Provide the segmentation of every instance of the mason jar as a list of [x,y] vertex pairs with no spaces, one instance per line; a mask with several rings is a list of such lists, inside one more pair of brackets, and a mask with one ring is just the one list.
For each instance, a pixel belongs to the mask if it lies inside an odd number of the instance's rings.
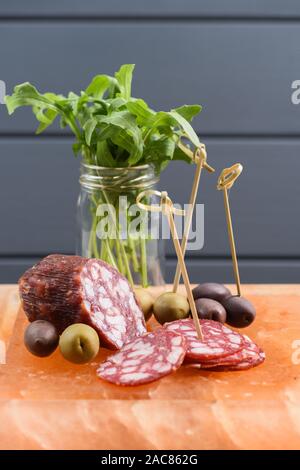
[[[78,217],[77,254],[86,257],[100,258],[118,269],[132,284],[144,286],[164,284],[163,274],[165,257],[163,244],[160,235],[161,214],[142,211],[136,205],[137,195],[144,190],[153,189],[159,178],[153,165],[143,165],[134,167],[118,168],[110,168],[87,164],[82,162],[80,173],[80,183],[81,189],[78,201]],[[153,197],[146,202],[157,204],[158,201]]]

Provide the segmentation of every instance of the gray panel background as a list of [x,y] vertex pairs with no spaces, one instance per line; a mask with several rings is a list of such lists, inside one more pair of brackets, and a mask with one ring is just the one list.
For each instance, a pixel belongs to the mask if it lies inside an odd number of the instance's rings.
[[[31,0],[0,3],[0,79],[6,82],[8,93],[16,83],[29,80],[43,91],[80,91],[96,73],[113,73],[121,63],[132,62],[137,63],[133,94],[144,97],[153,107],[166,109],[185,103],[202,103],[204,110],[195,122],[196,130],[207,145],[210,163],[216,168],[216,175],[203,174],[198,201],[205,204],[205,248],[200,252],[188,252],[188,264],[193,282],[206,280],[233,281],[221,194],[215,190],[217,176],[222,168],[240,160],[246,168],[230,196],[243,282],[299,282],[299,223],[300,107],[291,104],[291,82],[299,78],[300,50],[300,3],[295,1],[186,1],[135,1],[53,1],[45,5],[41,2]],[[72,137],[56,127],[37,139],[33,134],[36,124],[29,110],[20,110],[10,119],[4,106],[0,106],[0,157],[2,162],[0,174],[0,282],[14,282],[26,267],[50,252],[72,253],[75,248],[75,213],[78,190],[78,161],[73,158],[71,148]],[[175,201],[187,202],[193,174],[193,167],[175,162],[163,173],[160,188],[167,188]],[[175,265],[174,251],[170,242],[166,247],[167,258],[166,269],[167,279],[171,280]]]
[[197,15],[212,18],[220,17],[223,18],[239,17],[264,18],[268,17],[277,18],[287,18],[300,14],[300,6],[297,0],[245,0],[211,0],[207,1],[199,0],[152,0],[150,3],[145,0],[83,0],[53,0],[45,5],[39,0],[14,0],[0,5],[0,12],[3,17],[37,17],[47,18],[55,16],[66,18],[67,17],[77,17],[81,18],[90,15],[121,17],[135,16],[135,17],[155,15],[157,17],[172,18],[180,16]]
[[[211,22],[156,22],[138,21],[124,22],[100,21],[42,22],[29,21],[1,23],[0,34],[1,79],[7,83],[7,92],[11,91],[14,84],[26,81],[34,82],[40,90],[66,93],[70,90],[78,91],[86,86],[94,75],[102,71],[113,73],[121,63],[137,63],[133,92],[138,96],[142,96],[155,108],[169,109],[183,103],[202,103],[203,111],[195,121],[195,129],[203,135],[230,134],[256,135],[297,133],[299,128],[299,109],[291,103],[291,82],[297,78],[300,55],[299,24],[268,24],[252,22],[241,23],[237,21],[224,24]],[[1,132],[31,132],[35,125],[34,117],[26,110],[21,110],[8,120],[4,106],[0,110]]]

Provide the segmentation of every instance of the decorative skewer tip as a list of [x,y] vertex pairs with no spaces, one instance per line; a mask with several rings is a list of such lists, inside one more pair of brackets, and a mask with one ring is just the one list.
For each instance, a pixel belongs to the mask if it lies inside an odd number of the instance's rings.
[[217,188],[219,190],[230,189],[243,170],[243,166],[239,163],[237,163],[228,168],[223,169],[218,179]]

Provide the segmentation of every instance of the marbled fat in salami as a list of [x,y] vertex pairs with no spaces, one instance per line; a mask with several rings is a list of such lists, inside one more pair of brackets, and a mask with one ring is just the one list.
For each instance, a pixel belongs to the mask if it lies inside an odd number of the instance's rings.
[[202,364],[201,368],[208,370],[217,372],[236,371],[241,371],[251,369],[258,366],[264,362],[266,358],[265,352],[250,339],[246,335],[245,340],[245,346],[242,350],[235,354],[233,354],[218,361],[209,363]]
[[232,330],[220,323],[212,320],[200,320],[203,336],[203,342],[198,339],[196,330],[192,319],[188,318],[189,319],[178,320],[165,324],[164,328],[170,331],[176,332],[184,336],[187,342],[187,351],[185,361],[187,363],[200,363],[208,361],[212,361],[222,357],[224,357],[237,352],[241,350],[244,344],[244,339],[239,333]]
[[102,344],[113,349],[119,349],[127,342],[139,336],[143,335],[146,331],[144,316],[136,301],[132,290],[127,280],[114,268],[101,260],[83,258],[78,256],[50,255],[28,270],[21,278],[19,282],[19,290],[24,310],[30,322],[40,319],[47,320],[54,324],[60,333],[69,325],[75,323],[84,323],[93,327],[98,333]]
[[263,351],[247,336],[243,334],[244,344],[243,348],[239,351],[233,354],[219,359],[214,361],[206,362],[202,364],[202,368],[212,370],[243,370],[254,367],[262,363],[265,359],[265,355]]
[[110,357],[104,362],[100,366],[97,372],[99,377],[114,384],[128,386],[145,384],[156,380],[171,373],[180,367],[184,359],[186,351],[186,342],[184,337],[173,332],[163,328],[159,328],[153,332],[147,334],[127,344],[118,352]]

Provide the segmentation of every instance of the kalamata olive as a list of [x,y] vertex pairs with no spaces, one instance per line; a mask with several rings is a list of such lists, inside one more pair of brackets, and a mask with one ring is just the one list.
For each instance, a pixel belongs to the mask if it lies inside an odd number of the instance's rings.
[[243,297],[236,296],[232,296],[224,300],[223,305],[226,310],[227,314],[227,318],[226,323],[232,326],[239,328],[247,327],[254,321],[256,314],[255,309],[251,302]]
[[217,321],[222,323],[226,323],[226,311],[222,304],[212,299],[200,298],[195,300],[195,303],[198,315],[200,319],[208,319]]
[[145,320],[145,321],[149,320],[152,315],[153,306],[154,300],[152,296],[146,289],[139,287],[135,287],[134,290],[135,295],[138,303],[144,314]]
[[29,352],[39,357],[46,357],[53,353],[56,348],[57,348],[59,340],[59,336],[55,327],[52,323],[44,320],[36,320],[28,325],[25,331],[24,336],[24,341],[25,345]]
[[180,294],[171,292],[166,292],[159,296],[155,301],[153,307],[154,316],[159,323],[162,324],[176,320],[185,318],[189,316],[190,307],[186,297]]
[[73,324],[66,328],[62,334],[59,341],[59,348],[64,358],[71,362],[78,364],[86,363],[93,359],[98,353],[100,344],[98,335],[93,328],[85,324],[77,323],[78,324]]
[[195,300],[199,298],[207,298],[215,300],[222,303],[224,299],[232,295],[229,289],[222,284],[216,283],[202,283],[204,284],[200,284],[193,289],[192,293]]

